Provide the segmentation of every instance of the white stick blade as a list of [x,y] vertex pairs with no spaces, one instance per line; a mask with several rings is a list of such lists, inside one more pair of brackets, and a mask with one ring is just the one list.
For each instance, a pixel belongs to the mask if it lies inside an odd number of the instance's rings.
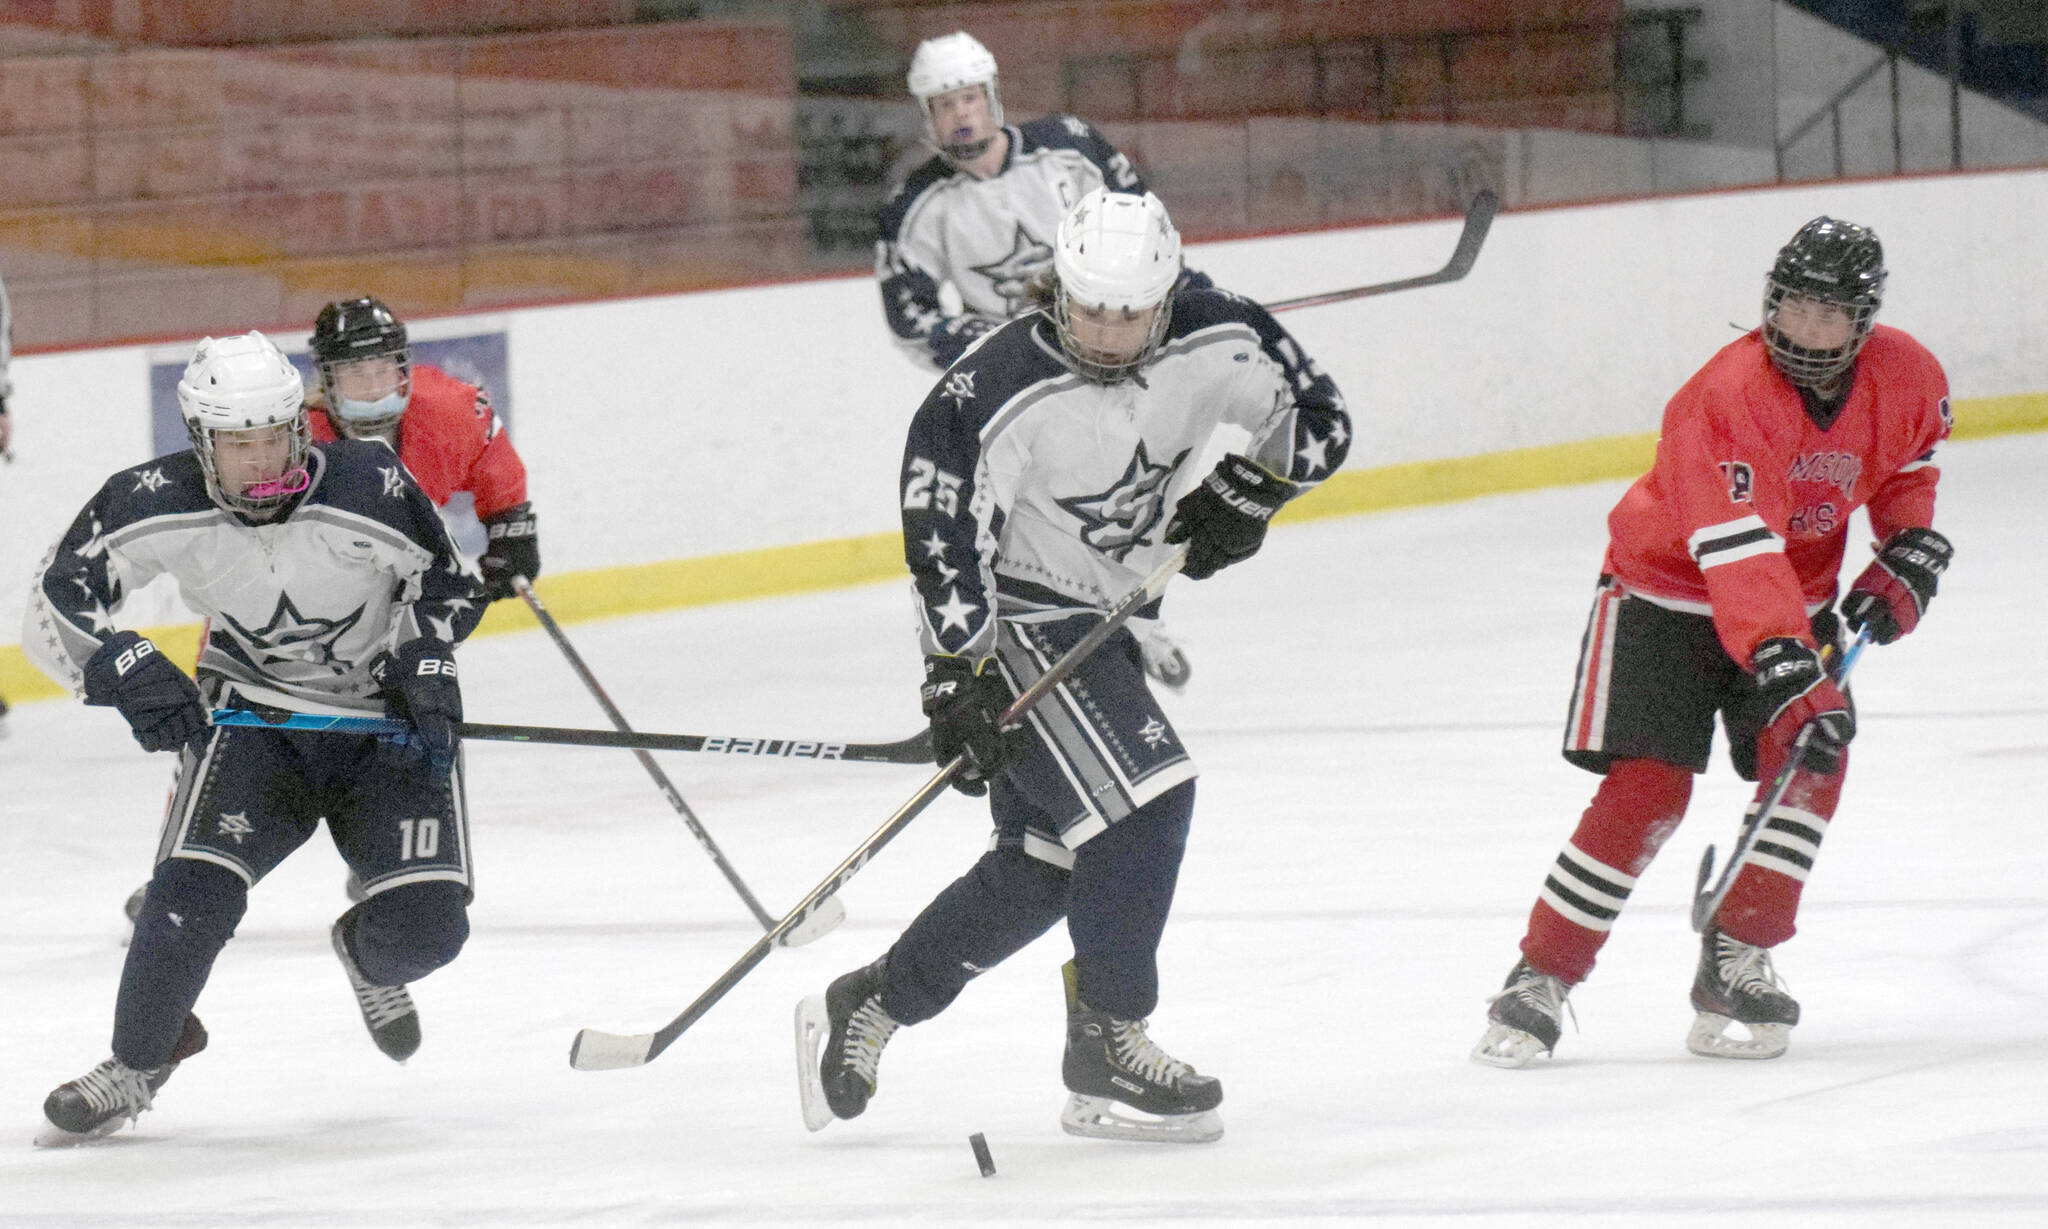
[[798,947],[812,942],[833,930],[844,921],[846,914],[845,908],[835,895],[825,899],[802,921],[785,933],[779,940],[779,945],[785,947]]
[[648,1061],[654,1040],[653,1035],[620,1035],[593,1029],[583,1029],[578,1032],[571,1048],[570,1063],[573,1068],[586,1071],[619,1069],[643,1065]]

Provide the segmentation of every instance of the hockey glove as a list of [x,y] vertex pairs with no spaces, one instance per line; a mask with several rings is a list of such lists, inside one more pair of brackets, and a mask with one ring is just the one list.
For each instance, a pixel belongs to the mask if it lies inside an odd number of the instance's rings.
[[1936,594],[1939,578],[1949,564],[1953,551],[1948,539],[1930,528],[1909,528],[1892,535],[1878,551],[1874,560],[1859,576],[1840,606],[1844,622],[1850,630],[1860,632],[1867,626],[1873,641],[1883,646],[1914,630],[1918,621]]
[[479,561],[484,583],[484,598],[489,603],[514,595],[513,576],[523,576],[530,581],[539,578],[540,558],[537,542],[537,518],[529,502],[523,502],[483,522],[488,535],[486,549]]
[[151,641],[130,630],[115,633],[88,659],[84,671],[85,704],[115,707],[128,722],[138,744],[147,752],[178,749],[204,739],[210,722],[195,682],[164,656]]
[[1013,699],[990,658],[974,664],[959,656],[933,655],[926,657],[926,679],[921,690],[922,708],[931,725],[936,761],[942,765],[963,754],[967,761],[950,783],[966,795],[978,797],[987,793],[988,782],[1015,764],[1023,756],[1023,730],[1001,731],[997,720]]
[[416,749],[437,775],[447,773],[455,763],[458,740],[455,727],[462,719],[462,703],[451,645],[437,637],[423,636],[403,644],[395,652],[382,657],[372,671],[382,684],[391,715],[411,723],[417,733]]
[[1189,543],[1183,574],[1193,579],[1206,579],[1225,567],[1251,557],[1261,547],[1271,516],[1300,490],[1296,484],[1273,475],[1245,457],[1234,454],[1226,456],[1205,480],[1180,500],[1163,536],[1166,544]]
[[1818,651],[1791,636],[1765,639],[1754,652],[1751,665],[1760,710],[1768,714],[1760,740],[1791,750],[1803,728],[1811,726],[1801,766],[1819,773],[1834,773],[1840,766],[1843,749],[1855,735],[1855,722],[1849,702],[1823,667]]

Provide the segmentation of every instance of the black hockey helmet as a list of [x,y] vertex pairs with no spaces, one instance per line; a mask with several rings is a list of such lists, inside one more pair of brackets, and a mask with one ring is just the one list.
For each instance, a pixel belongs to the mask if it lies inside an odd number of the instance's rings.
[[[319,314],[309,341],[329,412],[336,429],[349,436],[375,434],[389,429],[400,419],[409,400],[411,363],[407,328],[390,309],[375,297],[365,297],[328,303]],[[335,385],[334,370],[338,365],[378,358],[396,359],[399,377],[395,389],[373,400],[342,398]]]
[[[1768,276],[1763,315],[1763,334],[1775,365],[1794,383],[1814,387],[1827,386],[1848,369],[1871,331],[1887,277],[1881,244],[1873,231],[1858,224],[1823,216],[1806,223],[1781,249]],[[1797,346],[1782,336],[1775,323],[1779,306],[1789,294],[1841,307],[1848,315],[1854,331],[1847,344],[1822,350]]]

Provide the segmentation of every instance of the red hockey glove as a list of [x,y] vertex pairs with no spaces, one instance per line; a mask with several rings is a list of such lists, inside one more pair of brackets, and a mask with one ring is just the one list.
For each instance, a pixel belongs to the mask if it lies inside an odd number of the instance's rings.
[[1839,768],[1844,747],[1855,735],[1855,722],[1847,698],[1828,675],[1816,650],[1791,636],[1765,639],[1753,653],[1751,667],[1761,710],[1768,714],[1760,740],[1790,750],[1804,728],[1811,727],[1802,761],[1802,766],[1819,773],[1833,773]]
[[1883,646],[1914,630],[1919,619],[1936,594],[1939,578],[1952,559],[1953,549],[1947,538],[1930,528],[1910,528],[1897,532],[1879,549],[1873,562],[1861,573],[1840,606],[1843,619],[1850,631],[1861,631],[1868,625],[1872,640]]

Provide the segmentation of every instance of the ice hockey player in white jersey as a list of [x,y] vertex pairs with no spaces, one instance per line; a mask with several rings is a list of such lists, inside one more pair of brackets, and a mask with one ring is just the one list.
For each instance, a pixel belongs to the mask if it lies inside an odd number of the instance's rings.
[[[421,1030],[406,984],[452,961],[467,938],[471,867],[456,728],[462,713],[452,648],[473,629],[483,609],[479,584],[452,544],[434,506],[387,447],[369,440],[311,444],[298,374],[272,342],[256,333],[201,342],[176,389],[193,447],[113,474],[47,557],[28,609],[23,648],[50,677],[121,713],[144,751],[174,751],[179,764],[156,863],[123,972],[114,1013],[113,1056],[48,1095],[41,1143],[62,1145],[112,1133],[144,1111],[177,1066],[207,1045],[194,1006],[255,885],[326,823],[338,850],[371,894],[336,920],[329,936],[375,1044],[400,1062],[418,1047]],[[123,599],[161,575],[172,576],[186,604],[209,621],[195,682],[138,633],[115,628]],[[274,713],[396,715],[410,721],[416,735],[396,740],[211,724],[209,709],[223,705]]]
[[[1133,164],[1090,125],[1074,116],[1054,115],[1015,126],[1005,126],[996,59],[982,43],[963,31],[927,40],[916,49],[908,75],[909,90],[918,103],[935,154],[906,178],[880,210],[877,270],[885,316],[899,344],[914,360],[944,371],[978,338],[1019,315],[1036,310],[1034,290],[1052,271],[1054,238],[1063,217],[1079,199],[1096,188],[1142,194],[1147,188]],[[1184,689],[1192,673],[1185,653],[1155,623],[1142,643],[1148,673],[1176,690]],[[962,307],[953,313],[941,289],[950,286]],[[1209,288],[1207,276],[1187,272],[1189,286]]]
[[[929,905],[879,960],[842,976],[798,1008],[799,1090],[810,1129],[861,1114],[875,1091],[881,1050],[898,1028],[938,1016],[968,984],[1066,918],[1074,958],[1066,967],[1065,1130],[1085,1136],[1200,1142],[1220,1136],[1221,1082],[1171,1055],[1150,1037],[1146,1022],[1159,1000],[1157,956],[1191,823],[1196,769],[1145,680],[1132,631],[1123,628],[1032,710],[1027,727],[1001,732],[999,713],[1184,541],[1187,577],[1200,580],[1257,552],[1273,512],[1344,462],[1350,423],[1338,390],[1262,307],[1221,291],[1180,289],[1180,240],[1157,197],[1093,191],[1080,200],[1058,232],[1050,306],[1002,327],[952,366],[914,416],[900,473],[903,526],[927,664],[922,696],[940,762],[968,758],[955,786],[990,799],[994,831],[988,852]],[[1196,469],[1215,430],[1240,427],[1252,442],[1205,474]]]

